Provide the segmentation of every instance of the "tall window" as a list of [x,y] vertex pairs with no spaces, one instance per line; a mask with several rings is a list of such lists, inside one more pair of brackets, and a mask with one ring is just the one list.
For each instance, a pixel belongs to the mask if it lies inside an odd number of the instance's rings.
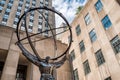
[[80,25],[79,24],[76,28],[76,32],[77,36],[81,33]]
[[98,66],[102,65],[105,61],[104,57],[101,50],[100,50],[95,53],[95,54]]
[[85,19],[86,26],[87,25],[91,23],[91,21],[89,13],[85,16],[84,20]]
[[16,76],[16,80],[26,80],[26,76],[27,66],[22,65],[18,65],[17,73]]
[[39,33],[42,32],[42,29],[38,27],[38,31]]
[[5,4],[5,1],[4,0],[0,2],[0,13],[1,13],[3,8]]
[[75,53],[73,49],[70,54],[71,61],[73,61],[75,58]]
[[120,52],[120,38],[117,36],[111,40],[111,44],[116,54]]
[[74,80],[79,80],[78,74],[78,70],[76,68],[73,72],[74,78]]
[[102,10],[103,6],[101,0],[98,0],[96,4],[95,3],[95,7],[98,13],[99,12]]
[[68,35],[68,43],[70,43],[71,39],[70,35],[69,37]]
[[97,37],[95,30],[94,28],[93,30],[91,30],[89,34],[91,41],[92,42],[96,41]]
[[80,50],[81,54],[85,49],[85,48],[83,40],[79,43]]
[[106,31],[109,27],[111,27],[112,24],[107,14],[102,20],[102,23]]
[[86,60],[83,64],[85,75],[86,75],[91,72],[88,60]]
[[104,80],[112,80],[111,77],[109,77]]
[[6,25],[8,19],[8,15],[4,15],[3,19],[2,20],[2,24]]

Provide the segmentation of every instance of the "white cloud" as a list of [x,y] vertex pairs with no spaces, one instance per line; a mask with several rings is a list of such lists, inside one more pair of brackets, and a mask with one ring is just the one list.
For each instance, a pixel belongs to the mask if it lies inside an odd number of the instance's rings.
[[[84,3],[81,2],[80,4],[80,0],[72,0],[72,2],[68,2],[69,0],[53,0],[53,7],[55,7],[56,10],[57,10],[60,12],[65,16],[69,23],[71,23],[75,16],[76,10],[78,8],[78,6],[83,6],[86,3],[87,0],[85,0],[85,2]],[[63,21],[62,19],[60,19],[60,17],[56,16],[56,25],[59,26]],[[83,0],[82,0],[83,1]]]

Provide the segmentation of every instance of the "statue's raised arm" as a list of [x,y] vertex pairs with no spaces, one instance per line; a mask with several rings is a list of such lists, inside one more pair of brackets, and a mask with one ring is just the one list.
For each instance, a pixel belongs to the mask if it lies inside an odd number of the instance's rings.
[[67,58],[66,55],[60,60],[61,61],[50,63],[52,64],[57,68],[61,67],[65,62]]

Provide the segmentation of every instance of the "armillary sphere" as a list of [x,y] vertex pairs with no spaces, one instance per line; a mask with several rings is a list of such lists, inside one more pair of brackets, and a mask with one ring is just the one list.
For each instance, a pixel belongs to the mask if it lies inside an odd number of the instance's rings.
[[[23,53],[29,53],[26,55],[24,54],[25,58],[26,57],[31,61],[33,61],[28,58],[29,57],[33,57],[33,59],[35,58],[40,61],[45,60],[45,58],[41,57],[39,54],[39,53],[34,46],[33,42],[31,38],[35,36],[39,35],[47,31],[47,32],[51,32],[52,36],[48,36],[41,40],[49,39],[47,38],[52,38],[54,42],[54,46],[56,46],[56,36],[61,34],[67,31],[68,33],[69,31],[70,40],[67,47],[65,51],[59,55],[55,57],[51,57],[50,60],[57,60],[57,59],[62,57],[65,56],[70,48],[72,41],[72,33],[71,28],[68,22],[64,16],[59,12],[54,9],[53,9],[43,6],[44,7],[31,8],[22,15],[21,16],[19,19],[18,23],[17,24],[16,33],[18,41],[17,42],[18,47],[20,48]],[[45,30],[43,30],[40,32],[33,34],[30,35],[29,33],[27,23],[28,25],[27,20],[27,15],[28,15],[34,11],[37,11],[41,16],[42,14],[43,19],[47,22],[48,26],[49,29]],[[40,10],[43,10],[51,12],[57,15],[63,19],[66,25],[66,26],[59,27],[55,28],[52,28],[50,24],[49,23],[49,22]],[[20,31],[21,23],[22,19],[24,22],[24,26],[25,30],[24,30],[26,35],[27,36],[21,39],[20,34],[21,34]],[[31,48],[33,52],[32,55],[30,51],[26,49],[27,48],[22,45],[25,45],[21,42],[24,40],[27,40],[29,45],[30,45]],[[54,34],[53,30],[62,29],[62,28],[66,28],[67,26],[67,30],[63,31],[59,33]]]

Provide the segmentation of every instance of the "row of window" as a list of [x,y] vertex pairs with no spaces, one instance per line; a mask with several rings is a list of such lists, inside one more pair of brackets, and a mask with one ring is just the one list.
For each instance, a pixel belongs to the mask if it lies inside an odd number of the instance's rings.
[[[119,53],[120,51],[120,39],[117,35],[113,40],[110,41],[112,45],[115,52],[115,53]],[[96,29],[92,29],[89,33],[90,38],[91,42],[92,42],[96,41],[97,37],[95,30]],[[80,50],[81,54],[85,49],[85,48],[83,40],[79,43]],[[80,34],[80,29],[78,25],[76,28],[77,29],[76,32],[77,35]],[[79,32],[78,33],[78,31],[79,31]]]
[[[117,54],[120,52],[120,37],[119,39],[118,35],[114,37],[110,42],[113,49],[116,55]],[[83,53],[81,52],[85,51],[85,46],[83,40],[79,43],[80,52]],[[75,59],[75,55],[74,51],[75,50],[71,51],[71,56],[72,58],[70,59],[74,60]]]
[[0,3],[0,13],[1,13],[6,1],[4,0],[2,0]]
[[[74,77],[74,80],[79,80],[78,70],[76,69],[73,71],[73,77]],[[112,80],[112,78],[110,76],[104,79],[104,80]],[[87,63],[87,62],[86,62]],[[87,64],[86,65],[87,65]]]
[[[112,24],[107,14],[101,21],[106,31],[111,25],[112,25]],[[103,9],[103,6],[101,0],[98,0],[95,5],[96,11],[99,12]],[[90,24],[91,23],[90,14],[88,12],[87,14],[84,18],[86,25]]]
[[[13,4],[13,0],[10,0],[8,4],[7,3],[7,8],[5,12],[2,20],[2,24],[6,25],[10,12]],[[5,5],[5,1],[3,0],[3,1]],[[2,2],[1,4],[3,4]],[[1,11],[2,11],[2,10],[1,9]]]
[[[120,52],[120,38],[117,36],[110,41],[112,46],[113,47],[115,52],[117,53]],[[105,64],[105,59],[103,55],[101,48],[100,50],[98,50],[95,54],[96,61],[98,65],[99,66],[103,64],[104,62]],[[89,74],[91,71],[89,64],[89,61],[87,60],[83,63],[83,67],[84,69],[85,75]],[[73,49],[70,54],[71,61],[73,61],[75,58],[75,53]],[[109,78],[104,80],[110,80],[108,79],[112,80]],[[77,73],[73,74],[76,75],[76,74]],[[74,79],[77,80],[79,79]],[[82,42],[82,44],[83,44],[83,43]],[[82,50],[83,50],[83,49],[82,48]],[[76,78],[77,78],[77,77],[76,76]]]

